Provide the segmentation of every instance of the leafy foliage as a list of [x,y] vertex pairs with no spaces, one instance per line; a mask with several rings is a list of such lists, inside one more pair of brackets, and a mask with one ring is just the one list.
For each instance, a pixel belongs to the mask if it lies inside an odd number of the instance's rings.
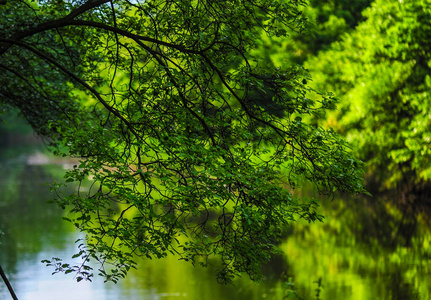
[[341,100],[338,110],[328,116],[328,124],[346,135],[349,141],[355,145],[355,152],[362,159],[368,162],[370,173],[379,182],[383,182],[384,187],[416,190],[431,179],[431,154],[429,146],[430,138],[429,130],[431,123],[430,112],[430,55],[429,50],[431,38],[430,7],[428,1],[377,1],[363,13],[367,20],[358,26],[354,32],[344,35],[341,41],[334,43],[330,50],[321,53],[316,57],[310,59],[306,66],[314,75],[317,88],[334,91]]
[[301,34],[294,32],[289,33],[289,38],[281,37],[274,42],[274,39],[267,40],[265,52],[273,51],[273,57],[282,56],[282,59],[302,65],[308,58],[313,57],[320,51],[328,49],[332,43],[340,39],[342,35],[353,30],[363,19],[361,12],[371,4],[372,0],[335,0],[309,0],[301,13],[309,22],[308,30],[307,34]]
[[[320,94],[313,100],[305,96],[313,90],[307,85],[308,73],[298,66],[276,67],[255,51],[262,45],[262,33],[269,38],[305,31],[307,23],[301,13],[302,1],[224,1],[189,1],[181,0],[125,1],[91,0],[87,1],[40,1],[37,6],[25,1],[0,6],[0,18],[12,21],[0,31],[0,66],[4,71],[0,77],[0,100],[6,105],[18,107],[36,131],[47,137],[56,153],[81,157],[81,162],[65,175],[65,182],[80,182],[76,193],[59,197],[56,201],[63,208],[70,208],[72,214],[66,219],[88,234],[76,257],[83,258],[82,267],[65,264],[55,259],[45,263],[56,266],[57,271],[68,270],[80,273],[77,278],[91,278],[89,260],[99,262],[100,274],[108,280],[117,281],[134,265],[135,256],[162,258],[170,252],[187,261],[207,265],[212,256],[220,258],[218,280],[228,282],[235,276],[245,272],[254,280],[261,279],[260,265],[278,251],[276,245],[285,226],[299,217],[311,221],[322,219],[315,211],[315,204],[294,198],[291,191],[306,181],[313,182],[322,194],[331,194],[336,191],[362,192],[361,163],[352,156],[346,143],[333,132],[303,121],[306,115],[320,116],[328,106],[329,96]],[[54,184],[54,191],[63,184]]]

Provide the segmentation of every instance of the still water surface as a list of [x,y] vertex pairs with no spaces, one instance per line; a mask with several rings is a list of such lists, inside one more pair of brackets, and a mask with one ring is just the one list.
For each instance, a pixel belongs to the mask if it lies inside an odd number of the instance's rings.
[[[102,278],[94,278],[93,282],[74,282],[73,275],[51,274],[53,270],[39,261],[59,256],[67,262],[76,251],[75,240],[83,236],[61,218],[64,212],[54,205],[44,203],[54,197],[45,183],[61,180],[64,169],[74,162],[48,158],[40,147],[23,144],[0,147],[0,231],[4,233],[0,238],[0,263],[7,274],[19,299],[29,300],[86,299],[104,300],[125,299],[200,299],[283,299],[290,286],[286,284],[288,276],[292,279],[297,294],[305,299],[316,299],[317,280],[321,280],[322,285],[318,292],[318,299],[431,299],[431,233],[426,214],[400,212],[378,199],[358,199],[323,201],[321,211],[326,217],[325,223],[312,224],[296,223],[291,226],[281,247],[285,252],[284,256],[276,257],[272,263],[263,268],[268,280],[263,284],[257,285],[244,278],[236,281],[233,286],[223,286],[216,283],[213,270],[193,267],[172,257],[162,260],[139,260],[138,270],[131,271],[128,277],[117,284],[104,284]],[[0,299],[11,299],[4,284],[0,280]]]

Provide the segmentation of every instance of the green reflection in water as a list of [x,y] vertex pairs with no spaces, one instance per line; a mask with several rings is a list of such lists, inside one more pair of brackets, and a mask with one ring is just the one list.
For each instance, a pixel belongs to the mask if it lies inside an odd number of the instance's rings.
[[[35,255],[44,249],[55,248],[62,248],[65,240],[65,232],[70,231],[70,226],[67,230],[67,224],[61,221],[61,217],[62,211],[57,207],[53,205],[48,205],[45,203],[53,197],[49,192],[49,188],[46,184],[52,181],[52,177],[46,170],[46,166],[27,164],[28,157],[16,150],[16,157],[4,156],[7,152],[0,148],[1,157],[0,164],[0,205],[1,209],[0,214],[0,230],[4,231],[4,235],[0,241],[0,257],[2,265],[6,266],[11,263],[12,270],[15,260],[11,258],[23,253],[27,255],[31,254]],[[27,147],[26,152],[37,149],[37,147]]]
[[[188,263],[178,260],[178,258],[173,256],[169,256],[161,260],[147,260],[138,262],[138,269],[131,271],[128,277],[119,283],[122,287],[124,291],[128,291],[132,294],[136,287],[140,287],[148,291],[158,291],[158,295],[163,296],[164,299],[245,299],[255,300],[262,299],[281,299],[284,293],[279,282],[275,278],[266,280],[264,284],[257,284],[246,277],[235,280],[233,285],[221,285],[216,282],[216,270],[209,267],[208,268],[194,267]],[[277,277],[278,272],[286,267],[285,263],[280,257],[276,264],[272,264],[268,266],[266,271],[268,278],[273,277]]]
[[[116,285],[94,283],[90,289],[85,285],[77,285],[75,289],[89,291],[80,295],[89,299],[192,299],[282,299],[286,291],[280,278],[292,277],[297,293],[305,299],[315,299],[316,280],[322,278],[321,299],[431,299],[431,237],[427,215],[407,211],[403,213],[386,204],[384,199],[373,198],[372,200],[348,199],[323,202],[321,213],[326,216],[325,222],[313,224],[292,223],[282,247],[286,256],[276,258],[264,269],[268,279],[264,284],[258,285],[245,278],[235,281],[235,286],[224,286],[217,283],[212,269],[196,268],[171,256],[162,260],[139,260],[138,270],[133,270],[128,277]],[[46,276],[42,278],[31,278],[31,284],[36,285],[43,280],[57,280],[60,275],[50,276],[53,270],[40,264],[41,255],[50,249],[54,252],[73,253],[77,246],[73,244],[76,234],[70,224],[61,220],[62,210],[45,202],[52,197],[43,183],[61,179],[64,169],[60,163],[28,164],[28,154],[41,149],[25,146],[20,148],[12,147],[0,149],[0,228],[5,234],[0,240],[0,264],[9,270],[11,279],[27,280],[20,275],[28,262],[39,267]],[[0,299],[6,294],[0,282]],[[75,294],[65,295],[63,299],[75,299]],[[64,276],[65,280],[73,282],[72,276]],[[24,286],[26,282],[18,282],[17,286]],[[23,295],[25,290],[17,288]],[[61,257],[66,261],[71,257]]]
[[[40,257],[49,253],[69,253],[69,257],[62,257],[66,263],[70,261],[70,256],[77,250],[73,242],[76,238],[76,234],[70,224],[62,221],[61,217],[64,213],[58,206],[46,204],[52,197],[46,184],[54,180],[61,181],[64,170],[62,164],[54,159],[48,159],[39,152],[43,151],[39,146],[27,145],[23,147],[14,147],[0,148],[0,229],[6,234],[1,238],[0,253],[0,263],[8,272],[8,276],[13,283],[15,290],[22,300],[45,293],[37,286],[51,286],[46,281],[51,281],[58,286],[64,288],[65,284],[58,278],[62,276],[72,283],[74,282],[72,276],[50,275],[53,270],[40,263],[40,259],[47,259],[51,257]],[[257,299],[270,298],[274,285],[269,279],[266,284],[258,285],[246,279],[237,281],[235,286],[224,286],[217,283],[212,269],[193,268],[190,264],[180,261],[175,257],[169,257],[164,260],[142,260],[138,269],[117,285],[108,284],[104,285],[96,278],[96,284],[90,289],[83,284],[76,286],[89,292],[78,294],[91,299],[207,299]],[[0,281],[0,299],[9,297],[4,285]],[[74,299],[78,292],[63,295],[61,299]],[[45,294],[50,295],[54,292],[46,290]],[[272,273],[270,265],[267,272]]]
[[291,268],[290,272],[294,278],[299,294],[304,295],[306,299],[312,298],[316,277],[322,277],[323,287],[321,294],[321,299],[431,299],[431,264],[430,229],[423,215],[414,214],[407,209],[403,214],[392,207],[383,199],[351,199],[343,200],[337,199],[332,202],[324,202],[322,206],[323,213],[326,217],[324,224],[294,224],[290,236],[282,246],[287,255]]

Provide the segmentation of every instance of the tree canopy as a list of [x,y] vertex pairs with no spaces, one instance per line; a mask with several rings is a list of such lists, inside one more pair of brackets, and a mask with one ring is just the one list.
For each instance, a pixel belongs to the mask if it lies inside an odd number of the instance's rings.
[[316,88],[333,91],[340,100],[337,110],[328,115],[327,124],[344,135],[354,146],[355,153],[368,164],[370,176],[383,188],[418,193],[430,184],[431,176],[431,154],[429,144],[431,136],[429,130],[431,123],[430,113],[431,55],[429,51],[431,40],[431,8],[428,1],[384,1],[376,0],[363,14],[365,20],[353,31],[344,35],[327,50],[321,52],[315,57],[310,57],[305,65],[314,75]]
[[[207,265],[214,256],[220,282],[228,282],[236,275],[245,273],[255,280],[261,279],[260,265],[277,252],[276,245],[286,224],[299,218],[311,221],[322,218],[315,212],[314,203],[295,198],[292,191],[306,182],[312,182],[320,193],[329,195],[335,192],[363,192],[360,161],[353,157],[348,146],[334,131],[305,122],[305,115],[318,117],[334,105],[333,95],[315,92],[308,86],[309,74],[301,67],[289,64],[276,67],[262,52],[262,38],[284,37],[293,32],[301,34],[307,31],[307,21],[302,15],[303,1],[288,0],[222,0],[145,0],[32,1],[16,0],[0,5],[0,98],[2,109],[18,108],[37,133],[45,137],[56,154],[80,157],[80,163],[65,174],[65,182],[78,182],[76,193],[61,195],[61,182],[54,185],[59,197],[54,201],[71,212],[65,218],[87,234],[76,255],[84,262],[75,266],[55,260],[47,263],[56,265],[57,271],[78,272],[78,280],[91,278],[93,272],[89,262],[98,263],[99,274],[114,282],[134,266],[135,256],[162,258],[170,252],[187,261]],[[306,95],[311,92],[317,95],[313,100]]]
[[302,14],[311,22],[310,30],[311,34],[290,34],[288,38],[281,39],[281,48],[279,53],[283,53],[283,56],[288,56],[290,61],[297,63],[302,65],[307,58],[314,57],[320,51],[329,48],[332,43],[340,39],[341,36],[355,28],[364,18],[362,15],[362,11],[371,4],[372,0],[310,0],[304,9]]

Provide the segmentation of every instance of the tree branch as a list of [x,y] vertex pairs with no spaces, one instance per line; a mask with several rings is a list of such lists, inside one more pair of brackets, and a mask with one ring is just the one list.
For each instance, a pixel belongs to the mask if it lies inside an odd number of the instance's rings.
[[18,299],[13,289],[4,272],[0,264],[0,274],[8,289],[11,295],[14,300],[18,300]]
[[102,97],[99,92],[72,72],[56,61],[33,47],[25,43],[13,40],[5,39],[0,39],[0,43],[5,43],[14,44],[24,48],[32,52],[46,61],[50,63],[55,66],[85,88],[92,93],[103,106],[109,111],[121,120],[127,127],[134,136],[138,139],[140,138],[138,134],[127,120],[115,109],[106,102]]
[[[99,6],[112,0],[93,0],[95,1],[90,0],[70,13],[66,16],[60,19],[39,24],[35,27],[22,31],[16,33],[9,37],[10,40],[14,40],[18,41],[23,39],[29,36],[48,30],[64,26],[56,26],[57,23],[61,24],[70,20],[71,20],[89,10]],[[0,50],[0,56],[4,54],[12,45],[11,43],[5,45],[1,45]]]

